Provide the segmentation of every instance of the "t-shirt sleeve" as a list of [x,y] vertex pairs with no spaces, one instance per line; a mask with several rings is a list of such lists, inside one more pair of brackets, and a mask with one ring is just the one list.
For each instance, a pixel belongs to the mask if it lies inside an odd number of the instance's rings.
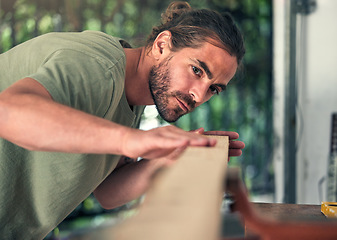
[[122,76],[111,76],[109,68],[105,66],[103,61],[97,57],[81,52],[72,50],[59,50],[52,55],[43,65],[39,67],[37,71],[29,77],[33,78],[43,85],[51,95],[54,101],[98,116],[104,116],[104,115],[114,98],[119,96],[114,95],[115,83],[114,79]]

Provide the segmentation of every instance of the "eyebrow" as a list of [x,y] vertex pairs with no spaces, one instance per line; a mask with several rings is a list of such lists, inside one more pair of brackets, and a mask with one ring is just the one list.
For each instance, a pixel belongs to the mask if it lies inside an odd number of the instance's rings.
[[[213,77],[213,75],[209,69],[206,63],[200,60],[196,59],[190,59],[195,62],[200,66],[198,67],[200,67],[205,71],[209,79],[212,79]],[[221,88],[222,91],[225,91],[227,87],[225,84],[213,84]]]
[[209,69],[206,63],[200,60],[196,59],[190,59],[193,61],[197,63],[198,63],[199,67],[201,67],[206,73],[209,79],[212,79],[213,77],[213,75]]

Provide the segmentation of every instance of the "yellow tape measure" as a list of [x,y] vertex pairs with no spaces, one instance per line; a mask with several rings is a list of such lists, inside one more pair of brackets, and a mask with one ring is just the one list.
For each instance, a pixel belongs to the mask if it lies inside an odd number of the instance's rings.
[[331,218],[337,218],[337,202],[322,202],[321,207],[321,211],[326,217]]

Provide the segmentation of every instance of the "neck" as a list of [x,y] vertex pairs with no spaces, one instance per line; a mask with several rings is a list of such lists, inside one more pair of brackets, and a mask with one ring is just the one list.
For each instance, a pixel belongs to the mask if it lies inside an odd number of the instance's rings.
[[146,51],[145,46],[141,48],[131,49],[124,49],[126,56],[126,66],[125,87],[126,97],[128,102],[130,106],[141,105],[152,105],[153,101],[149,90],[148,83],[148,78],[149,74],[152,64],[151,58],[146,55]]

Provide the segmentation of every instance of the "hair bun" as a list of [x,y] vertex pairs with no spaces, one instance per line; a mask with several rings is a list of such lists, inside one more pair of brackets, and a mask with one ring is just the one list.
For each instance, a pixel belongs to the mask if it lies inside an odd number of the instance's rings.
[[192,9],[189,3],[182,1],[177,1],[169,4],[169,5],[165,12],[161,14],[162,23],[164,24],[170,21],[179,16],[184,12],[188,11]]

